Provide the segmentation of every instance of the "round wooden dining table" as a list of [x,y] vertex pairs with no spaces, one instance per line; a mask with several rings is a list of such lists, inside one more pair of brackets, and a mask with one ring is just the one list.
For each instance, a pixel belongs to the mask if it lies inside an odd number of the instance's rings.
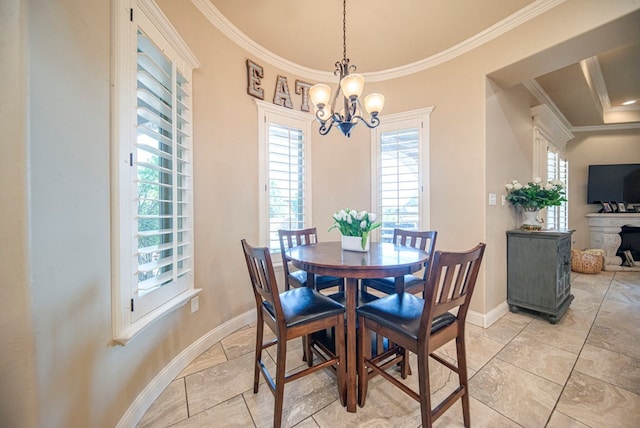
[[341,242],[322,242],[314,244],[297,246],[289,249],[286,253],[295,267],[315,275],[327,275],[345,278],[346,310],[347,386],[347,411],[356,412],[356,388],[357,384],[356,361],[356,298],[359,279],[375,278],[396,277],[396,291],[403,291],[403,281],[404,275],[418,271],[423,268],[429,257],[428,253],[422,250],[407,246],[396,245],[391,243],[377,243],[371,242],[369,252],[359,252],[342,250]]

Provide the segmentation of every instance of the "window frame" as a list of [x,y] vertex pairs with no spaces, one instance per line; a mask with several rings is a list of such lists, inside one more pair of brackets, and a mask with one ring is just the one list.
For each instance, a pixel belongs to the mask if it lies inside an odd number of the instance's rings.
[[[137,228],[135,198],[137,194],[136,177],[136,167],[133,161],[137,143],[137,70],[138,48],[137,29],[141,28],[147,37],[156,45],[187,80],[192,83],[192,70],[199,67],[198,61],[162,12],[152,0],[115,0],[112,4],[113,33],[112,84],[111,201],[112,228],[111,232],[112,318],[113,341],[117,344],[126,345],[131,339],[160,317],[182,306],[201,291],[194,288],[193,268],[184,280],[176,281],[176,287],[163,286],[156,290],[146,293],[142,307],[135,305],[138,282],[136,273],[138,264],[133,259],[137,251],[137,239],[134,235]],[[192,203],[187,217],[193,226]],[[153,308],[140,315],[148,302]],[[191,202],[193,189],[193,170],[191,172]],[[191,239],[191,257],[193,265],[193,239]],[[192,100],[189,96],[188,108],[192,106]],[[174,182],[173,187],[179,186]]]
[[[379,194],[379,184],[380,162],[379,150],[380,140],[383,133],[399,130],[414,128],[418,128],[418,163],[419,167],[418,178],[419,183],[418,224],[418,230],[428,230],[430,226],[430,202],[429,159],[430,133],[430,115],[435,107],[428,107],[400,113],[388,115],[381,117],[381,124],[372,130],[371,135],[371,200],[372,210],[381,218]],[[380,240],[381,236],[380,229],[373,232],[374,240]]]
[[[312,175],[311,164],[312,128],[313,116],[307,113],[299,112],[259,100],[255,100],[257,107],[258,118],[259,166],[259,239],[260,245],[269,247],[272,253],[280,253],[279,248],[271,248],[270,241],[269,180],[269,123],[276,123],[300,129],[303,133],[304,155],[304,228],[309,227],[313,224],[312,217]],[[277,266],[282,262],[274,261]]]

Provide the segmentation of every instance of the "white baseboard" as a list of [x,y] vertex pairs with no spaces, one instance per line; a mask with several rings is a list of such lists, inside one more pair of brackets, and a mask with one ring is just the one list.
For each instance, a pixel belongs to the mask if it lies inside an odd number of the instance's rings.
[[116,426],[118,428],[134,428],[142,418],[147,410],[171,382],[196,358],[216,343],[237,330],[256,321],[256,314],[255,310],[251,310],[243,313],[215,328],[198,339],[185,349],[160,371],[155,377],[143,390],[136,398],[122,417]]
[[467,322],[472,324],[483,328],[487,328],[497,321],[508,312],[508,305],[506,301],[505,301],[485,314],[469,310],[467,316]]

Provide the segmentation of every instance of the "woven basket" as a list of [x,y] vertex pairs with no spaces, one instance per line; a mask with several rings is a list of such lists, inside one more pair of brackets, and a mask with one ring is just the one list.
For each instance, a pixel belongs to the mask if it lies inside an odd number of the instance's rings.
[[571,270],[578,273],[595,274],[601,271],[604,265],[604,251],[599,249],[581,250],[571,249]]

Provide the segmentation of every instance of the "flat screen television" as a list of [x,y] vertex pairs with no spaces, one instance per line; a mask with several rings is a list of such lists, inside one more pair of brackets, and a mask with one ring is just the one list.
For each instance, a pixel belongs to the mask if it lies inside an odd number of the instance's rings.
[[605,201],[609,201],[633,203],[640,203],[640,164],[610,164],[608,165],[590,165],[588,175],[588,204],[595,204]]

